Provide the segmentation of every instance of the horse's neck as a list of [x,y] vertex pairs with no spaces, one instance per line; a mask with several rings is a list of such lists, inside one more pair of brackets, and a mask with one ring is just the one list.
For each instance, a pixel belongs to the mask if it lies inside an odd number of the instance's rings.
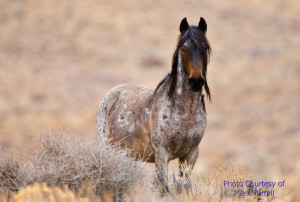
[[176,108],[176,106],[185,110],[189,110],[192,114],[192,112],[196,112],[198,108],[202,106],[201,101],[202,90],[199,92],[193,92],[190,87],[187,76],[184,72],[181,61],[181,54],[179,54],[178,60],[177,75],[177,79],[174,102]]

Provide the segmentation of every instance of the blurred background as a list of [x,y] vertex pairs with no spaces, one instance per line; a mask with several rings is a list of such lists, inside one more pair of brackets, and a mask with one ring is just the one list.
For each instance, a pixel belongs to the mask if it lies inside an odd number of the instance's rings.
[[177,40],[179,23],[186,16],[190,24],[197,24],[201,16],[206,19],[208,26],[207,36],[213,49],[211,61],[208,67],[208,80],[212,93],[213,104],[207,104],[208,124],[205,135],[200,145],[200,152],[195,171],[200,173],[214,167],[219,162],[228,161],[238,165],[245,164],[249,172],[267,179],[277,178],[297,182],[300,178],[300,39],[300,3],[295,0],[243,0],[213,1],[145,0],[138,1],[128,0],[113,1],[105,0],[44,0],[0,0],[0,150],[5,152],[14,149],[35,147],[33,135],[52,129],[56,130],[66,128],[83,137],[89,134],[96,134],[95,121],[98,104],[108,90],[119,83],[139,83],[154,88],[171,68],[171,61]]

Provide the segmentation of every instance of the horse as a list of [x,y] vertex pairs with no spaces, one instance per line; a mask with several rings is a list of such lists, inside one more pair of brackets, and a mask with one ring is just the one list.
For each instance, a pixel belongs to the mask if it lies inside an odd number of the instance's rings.
[[[184,175],[189,176],[197,159],[199,151],[199,144],[204,134],[207,123],[203,89],[206,93],[207,99],[211,102],[210,90],[207,81],[207,65],[209,61],[211,49],[208,41],[206,37],[207,25],[206,21],[201,16],[198,26],[190,26],[186,18],[182,19],[179,29],[180,33],[175,51],[173,55],[171,72],[164,77],[155,89],[149,88],[139,84],[134,84],[128,83],[119,85],[111,89],[104,97],[99,105],[97,115],[97,128],[98,138],[108,138],[113,144],[117,144],[123,149],[129,149],[132,157],[149,162],[155,163],[157,180],[163,186],[165,191],[168,192],[167,180],[168,172],[168,161],[178,158],[180,168],[185,164],[190,167],[190,171]],[[180,177],[184,173],[180,170]]]

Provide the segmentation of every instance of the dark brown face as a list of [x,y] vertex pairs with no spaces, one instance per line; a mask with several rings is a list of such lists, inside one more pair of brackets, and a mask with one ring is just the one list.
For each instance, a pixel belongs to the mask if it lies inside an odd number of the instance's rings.
[[203,58],[199,50],[191,41],[192,40],[187,40],[183,45],[180,50],[181,51],[182,61],[183,67],[189,79],[188,82],[194,92],[198,92],[201,91],[202,87],[205,83],[204,70]]

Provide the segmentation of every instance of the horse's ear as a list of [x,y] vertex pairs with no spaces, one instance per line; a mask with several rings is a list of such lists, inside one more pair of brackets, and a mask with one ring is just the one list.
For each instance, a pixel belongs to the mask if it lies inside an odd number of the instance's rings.
[[188,29],[189,25],[186,18],[183,18],[180,24],[180,33],[182,33],[186,31]]
[[207,30],[207,25],[205,19],[201,17],[199,23],[198,24],[198,28],[205,34]]

